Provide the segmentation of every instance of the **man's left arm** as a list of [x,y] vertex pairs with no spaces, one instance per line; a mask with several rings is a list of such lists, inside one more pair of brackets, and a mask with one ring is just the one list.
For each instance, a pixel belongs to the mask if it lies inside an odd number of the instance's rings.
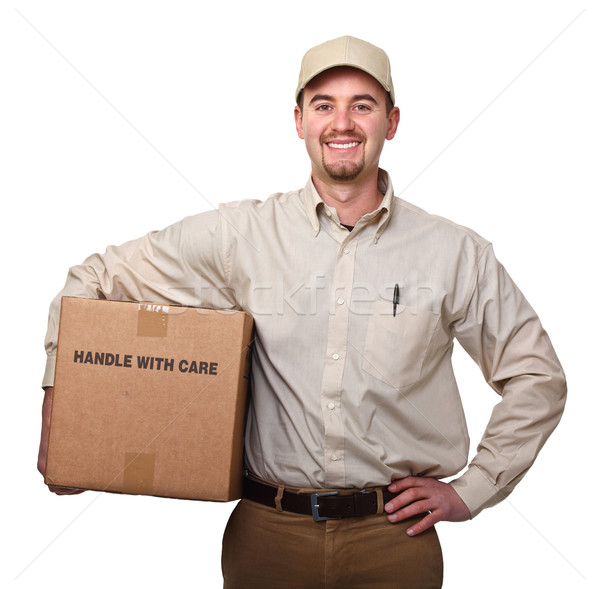
[[563,371],[551,343],[536,314],[493,254],[492,247],[488,245],[479,260],[474,288],[460,320],[451,325],[456,338],[478,364],[489,384],[503,398],[495,407],[473,460],[463,475],[447,484],[431,478],[410,477],[393,482],[388,490],[401,494],[386,505],[389,521],[396,522],[421,513],[430,512],[407,532],[411,535],[419,533],[440,521],[462,521],[474,517],[482,510],[499,502],[508,496],[533,463],[543,445],[560,420],[566,398],[566,383]]

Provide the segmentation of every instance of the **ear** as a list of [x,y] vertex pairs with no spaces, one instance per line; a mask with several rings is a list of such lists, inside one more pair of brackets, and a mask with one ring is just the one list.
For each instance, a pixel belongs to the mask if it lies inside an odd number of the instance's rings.
[[294,110],[294,114],[297,134],[300,139],[304,139],[304,135],[302,123],[303,121],[303,117],[302,112],[298,106],[295,106]]
[[400,118],[400,111],[398,107],[393,107],[388,117],[388,128],[386,136],[386,139],[390,140],[394,138],[399,124]]

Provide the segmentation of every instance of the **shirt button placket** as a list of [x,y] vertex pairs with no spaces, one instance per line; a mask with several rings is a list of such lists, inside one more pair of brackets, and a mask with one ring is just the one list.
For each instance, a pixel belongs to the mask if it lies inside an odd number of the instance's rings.
[[321,394],[324,428],[325,485],[333,487],[345,486],[344,433],[343,413],[341,409],[341,399],[342,381],[347,353],[349,310],[348,304],[353,282],[355,246],[352,239],[350,243],[342,244],[337,257],[332,284],[331,299],[328,328],[327,353],[323,377]]

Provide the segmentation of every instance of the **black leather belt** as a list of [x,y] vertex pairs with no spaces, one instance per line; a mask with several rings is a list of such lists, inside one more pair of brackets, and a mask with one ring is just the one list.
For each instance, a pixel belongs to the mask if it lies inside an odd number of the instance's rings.
[[[281,507],[285,511],[306,515],[311,515],[315,521],[320,521],[377,514],[377,491],[361,491],[350,494],[340,494],[336,491],[307,493],[296,493],[284,490],[281,499]],[[253,479],[245,478],[243,497],[269,507],[276,508],[275,500],[278,493],[278,488],[260,482]],[[397,495],[395,495],[384,489],[382,491],[384,504]]]

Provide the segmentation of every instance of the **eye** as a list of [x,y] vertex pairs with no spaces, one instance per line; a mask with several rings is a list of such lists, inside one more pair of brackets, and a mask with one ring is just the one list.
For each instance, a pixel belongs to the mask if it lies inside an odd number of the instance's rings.
[[331,109],[331,108],[329,105],[325,104],[320,104],[322,105],[318,105],[316,108],[317,111],[327,111]]
[[355,109],[356,110],[362,112],[366,112],[371,110],[370,106],[366,104],[358,104],[354,107]]

